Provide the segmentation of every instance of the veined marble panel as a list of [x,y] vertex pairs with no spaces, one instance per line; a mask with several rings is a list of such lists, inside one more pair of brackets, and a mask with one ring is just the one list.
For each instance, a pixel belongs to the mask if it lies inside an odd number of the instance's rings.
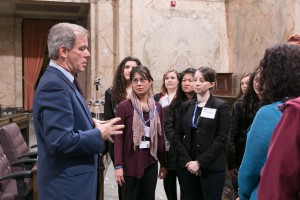
[[[95,100],[99,100],[103,98],[104,93],[107,88],[111,86],[112,77],[114,73],[114,59],[116,55],[115,50],[114,33],[115,29],[115,20],[114,22],[115,6],[116,6],[114,1],[99,1],[91,4],[91,50],[92,54],[91,61],[90,77],[87,77],[89,84],[90,94],[88,95],[88,99]],[[94,84],[94,77],[98,77],[101,78],[99,90],[100,91],[96,91]]]
[[3,106],[14,106],[15,98],[15,78],[14,59],[13,52],[10,50],[1,50],[0,53],[1,62],[0,69],[1,73],[0,74],[0,104]]
[[[0,20],[0,58],[1,62],[0,71],[0,104],[3,106],[22,106],[22,60],[21,51],[22,53],[21,46],[21,27],[20,23],[15,22],[19,20],[17,18],[1,17]],[[16,30],[20,34],[16,35]]]
[[[237,0],[233,0],[226,4],[227,19],[230,54],[229,53],[230,63],[230,71],[234,72],[237,77],[236,80],[238,81],[242,73],[252,72],[254,68],[258,66],[261,59],[262,58],[266,48],[270,47],[277,43],[285,42],[290,35],[294,33],[296,21],[295,16],[295,0],[276,0],[278,1],[270,0],[262,0],[264,1],[250,0],[243,1]],[[239,84],[237,82],[235,90],[238,91]],[[297,4],[299,8],[299,2]]]
[[159,88],[162,82],[162,74],[170,68],[174,68],[180,72],[188,67],[193,67],[198,68],[202,66],[210,66],[218,72],[228,72],[228,50],[226,25],[225,4],[220,2],[184,1],[177,1],[176,8],[171,8],[168,2],[163,3],[157,0],[155,1],[135,1],[133,5],[133,39],[133,52],[141,58],[143,63],[151,69],[152,76],[154,77],[154,87]]

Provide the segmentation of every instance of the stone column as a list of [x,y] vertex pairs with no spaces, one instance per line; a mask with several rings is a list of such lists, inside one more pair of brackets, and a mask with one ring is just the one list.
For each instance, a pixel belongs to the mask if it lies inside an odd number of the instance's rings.
[[[99,1],[93,0],[95,1],[91,1],[90,12],[90,16],[89,20],[91,36],[90,41],[91,59],[90,64],[90,68],[88,74],[88,84],[87,82],[88,91],[87,100],[99,101],[104,98],[104,93],[107,88],[111,86],[114,62],[116,56],[114,38],[115,34],[114,30],[115,26],[114,18],[115,8],[115,1],[111,0],[103,1],[99,0]],[[94,84],[94,78],[96,77],[100,78],[100,85],[97,91]],[[98,108],[102,109],[102,106],[96,105],[94,112],[103,112],[102,110],[98,110]]]

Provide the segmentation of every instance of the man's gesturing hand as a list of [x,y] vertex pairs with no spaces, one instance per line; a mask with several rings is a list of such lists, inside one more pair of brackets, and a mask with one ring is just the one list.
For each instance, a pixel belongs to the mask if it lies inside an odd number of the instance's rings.
[[106,140],[110,140],[108,141],[113,142],[112,138],[109,136],[114,135],[122,134],[122,132],[123,131],[119,130],[124,128],[124,125],[113,125],[117,122],[121,120],[121,118],[114,118],[110,120],[105,121],[101,121],[93,118],[94,123],[96,128],[98,128],[100,131],[103,139]]

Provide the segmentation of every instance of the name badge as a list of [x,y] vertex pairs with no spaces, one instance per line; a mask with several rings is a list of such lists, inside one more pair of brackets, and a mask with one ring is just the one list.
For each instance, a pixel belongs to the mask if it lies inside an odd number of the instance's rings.
[[150,137],[150,127],[148,126],[144,126],[145,137]]
[[206,118],[214,119],[215,117],[216,111],[217,109],[203,107],[202,111],[200,116]]
[[140,149],[150,148],[150,141],[142,141],[139,146]]

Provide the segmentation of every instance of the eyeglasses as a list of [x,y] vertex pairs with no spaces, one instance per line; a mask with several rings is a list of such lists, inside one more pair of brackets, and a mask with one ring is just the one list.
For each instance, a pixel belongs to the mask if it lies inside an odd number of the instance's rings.
[[142,84],[146,82],[147,81],[149,80],[142,78],[140,79],[133,79],[132,82],[134,84],[138,84],[138,82],[142,83]]

